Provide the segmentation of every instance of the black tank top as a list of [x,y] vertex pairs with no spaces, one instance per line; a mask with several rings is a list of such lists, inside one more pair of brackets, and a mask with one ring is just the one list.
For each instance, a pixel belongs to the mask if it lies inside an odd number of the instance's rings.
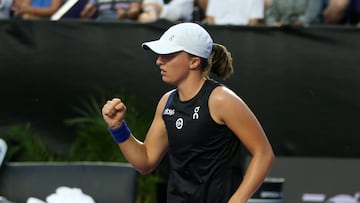
[[172,91],[163,112],[163,118],[165,122],[167,130],[169,143],[169,161],[171,170],[169,176],[167,195],[167,203],[226,203],[238,187],[242,179],[241,145],[239,139],[233,134],[231,130],[224,125],[217,124],[212,118],[209,111],[208,100],[211,93],[220,84],[212,80],[206,80],[198,94],[189,101],[180,101],[177,90]]

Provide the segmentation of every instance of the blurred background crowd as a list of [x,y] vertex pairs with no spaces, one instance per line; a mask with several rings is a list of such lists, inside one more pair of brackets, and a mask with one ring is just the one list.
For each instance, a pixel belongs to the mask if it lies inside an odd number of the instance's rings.
[[[332,24],[333,25],[341,25],[360,26],[359,20],[360,12],[360,0],[76,0],[81,6],[77,14],[71,17],[75,19],[101,21],[133,21],[141,23],[149,23],[161,20],[166,20],[176,22],[192,21],[210,25],[258,25],[279,26],[290,25],[299,26]],[[74,0],[0,0],[0,19],[10,19],[14,18],[23,19],[50,19],[63,6],[69,1]]]

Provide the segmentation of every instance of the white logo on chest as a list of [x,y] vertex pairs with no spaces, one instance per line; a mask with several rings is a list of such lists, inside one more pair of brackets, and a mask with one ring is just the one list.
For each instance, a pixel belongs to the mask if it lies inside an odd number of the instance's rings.
[[164,115],[168,115],[171,116],[175,114],[175,109],[172,109],[166,108],[163,113]]
[[176,121],[176,127],[177,129],[181,129],[183,127],[183,123],[184,123],[182,118],[178,118]]
[[200,106],[198,106],[194,108],[193,119],[194,120],[200,119],[199,118],[199,113],[198,113],[200,109]]

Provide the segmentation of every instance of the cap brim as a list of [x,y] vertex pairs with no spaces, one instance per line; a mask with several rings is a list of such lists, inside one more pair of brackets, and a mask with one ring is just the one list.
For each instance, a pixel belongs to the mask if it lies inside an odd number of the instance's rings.
[[151,50],[156,53],[159,54],[169,54],[181,51],[183,50],[183,47],[178,46],[173,44],[171,44],[165,41],[160,40],[157,40],[148,42],[142,44],[142,47],[146,50]]

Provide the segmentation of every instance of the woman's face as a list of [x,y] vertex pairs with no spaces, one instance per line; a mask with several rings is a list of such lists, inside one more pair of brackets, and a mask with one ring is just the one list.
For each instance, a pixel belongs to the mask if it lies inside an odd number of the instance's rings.
[[161,72],[162,80],[167,83],[174,85],[177,85],[186,78],[190,71],[191,58],[186,52],[183,51],[170,54],[163,55],[159,55],[156,61],[156,63],[159,67]]

